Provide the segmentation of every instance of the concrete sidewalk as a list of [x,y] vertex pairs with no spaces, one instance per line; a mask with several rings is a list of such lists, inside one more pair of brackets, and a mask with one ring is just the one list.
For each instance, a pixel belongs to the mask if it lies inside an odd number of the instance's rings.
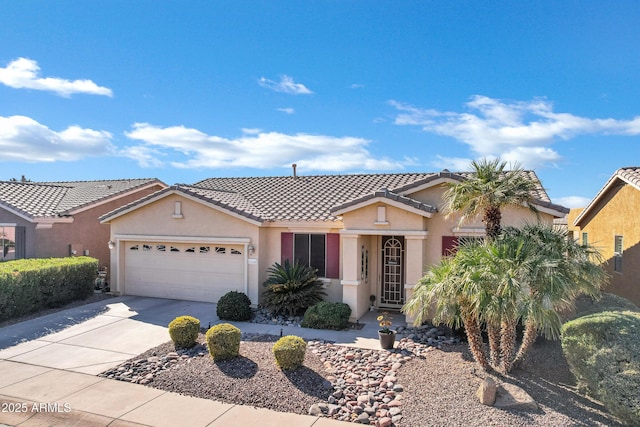
[[189,397],[144,386],[101,378],[92,375],[7,361],[0,361],[0,424],[15,426],[109,426],[113,427],[140,426],[174,427],[181,426],[242,427],[246,426],[277,427],[293,426],[308,427],[344,427],[346,423],[324,418],[271,411],[266,409],[222,403],[210,400]]
[[[268,426],[335,427],[346,423],[323,418],[279,412],[247,406],[227,404],[210,400],[189,397],[144,386],[101,378],[95,375],[151,348],[170,340],[167,329],[168,322],[181,315],[190,315],[200,319],[202,327],[219,323],[214,304],[124,296],[56,313],[0,329],[0,424],[27,426],[55,425],[120,426],[148,425],[153,426]],[[370,314],[371,323],[366,323],[363,329],[337,332],[333,331],[238,322],[232,322],[246,333],[297,335],[305,339],[323,339],[350,346],[379,349],[376,319]]]

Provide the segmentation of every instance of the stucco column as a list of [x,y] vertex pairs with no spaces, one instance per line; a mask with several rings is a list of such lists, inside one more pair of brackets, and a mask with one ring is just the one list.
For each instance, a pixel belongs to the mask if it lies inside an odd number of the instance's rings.
[[[412,297],[414,288],[416,284],[424,275],[424,263],[427,235],[405,235],[406,245],[406,251],[405,249],[406,259],[405,284],[404,283],[405,295],[405,301],[408,301]],[[406,314],[406,321],[409,325],[413,322],[414,318]]]
[[360,235],[348,235],[342,234],[342,278],[341,282],[342,288],[342,301],[350,306],[351,310],[351,314],[350,321],[354,321],[362,316],[369,307],[365,304],[361,304],[362,294],[366,294],[366,290],[363,288],[360,276]]

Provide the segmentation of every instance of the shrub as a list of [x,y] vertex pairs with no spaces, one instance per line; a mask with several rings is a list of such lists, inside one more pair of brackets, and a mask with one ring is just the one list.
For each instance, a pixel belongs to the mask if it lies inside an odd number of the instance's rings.
[[168,324],[170,336],[176,348],[192,348],[196,343],[200,329],[200,321],[196,318],[189,316],[179,316]]
[[230,291],[224,295],[218,300],[216,312],[218,318],[222,320],[239,321],[251,320],[251,302],[248,296],[242,292]]
[[0,321],[18,317],[44,308],[57,307],[72,301],[84,299],[93,294],[98,263],[98,259],[87,257],[67,257],[65,258],[33,259],[25,259],[9,261],[0,263]]
[[629,311],[609,311],[581,317],[565,324],[562,329],[562,349],[572,372],[578,381],[578,385],[604,404],[608,411],[627,423],[640,426],[640,343],[638,339],[640,331],[640,313]]
[[302,314],[306,309],[315,304],[322,301],[322,296],[327,294],[323,291],[323,285],[317,276],[317,269],[308,266],[297,261],[292,264],[286,259],[282,266],[277,262],[267,270],[269,276],[263,285],[266,289],[263,293],[263,305],[274,314],[284,314],[290,316],[294,316]]
[[348,324],[348,320],[351,313],[351,309],[348,304],[342,303],[333,303],[324,301],[310,307],[306,311],[301,325],[304,327],[319,329],[329,329],[340,330],[346,328]]
[[206,334],[206,338],[209,352],[214,361],[230,359],[239,355],[239,349],[241,338],[241,331],[236,327],[227,323],[223,323],[214,326],[209,329]]
[[273,352],[277,366],[283,370],[291,370],[296,369],[302,365],[304,361],[306,349],[306,343],[302,338],[291,335],[280,338],[273,346]]

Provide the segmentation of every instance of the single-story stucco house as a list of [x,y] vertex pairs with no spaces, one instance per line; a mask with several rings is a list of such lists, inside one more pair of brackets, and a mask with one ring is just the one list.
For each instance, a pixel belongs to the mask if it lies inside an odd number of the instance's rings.
[[609,282],[605,291],[628,299],[640,307],[640,218],[638,214],[640,207],[640,167],[626,167],[617,169],[584,209],[572,209],[568,217],[569,233],[580,242],[594,246],[599,250],[605,261],[604,265],[609,275]]
[[0,261],[27,258],[63,257],[77,255],[87,255],[98,259],[100,267],[109,267],[110,253],[106,243],[110,235],[109,225],[99,223],[99,217],[123,205],[167,187],[167,185],[155,178],[146,179],[125,179],[90,181],[35,182],[23,180],[0,181],[0,244],[3,248],[0,252]]
[[[246,293],[254,304],[258,304],[268,268],[287,259],[299,259],[318,269],[330,301],[342,301],[350,305],[353,319],[359,318],[369,309],[370,296],[374,295],[377,309],[400,309],[427,267],[437,262],[465,236],[484,236],[484,226],[479,222],[459,226],[457,218],[446,218],[439,212],[446,183],[465,180],[470,173],[421,173],[297,176],[294,169],[294,176],[240,178],[211,178],[189,185],[174,185],[104,215],[100,220],[111,225],[111,280],[112,290],[125,294],[215,302],[226,292],[236,290]],[[551,202],[534,172],[528,171],[528,176],[538,184],[535,196],[540,220],[549,223],[567,213],[567,209]],[[503,225],[515,225],[537,219],[525,206],[503,211]]]

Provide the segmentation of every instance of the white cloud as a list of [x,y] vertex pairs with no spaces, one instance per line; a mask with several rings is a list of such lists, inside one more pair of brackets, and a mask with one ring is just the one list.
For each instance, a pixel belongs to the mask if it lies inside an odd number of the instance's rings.
[[560,154],[550,146],[559,140],[567,140],[580,135],[592,134],[640,135],[640,116],[628,121],[612,119],[593,119],[581,117],[568,113],[557,113],[553,111],[553,104],[542,98],[529,101],[503,101],[483,96],[475,95],[466,104],[468,112],[444,112],[432,109],[423,109],[396,101],[388,102],[399,111],[395,118],[395,124],[421,126],[425,132],[451,137],[468,145],[474,157],[500,157],[508,161],[519,161],[524,167],[533,168],[546,164],[554,164],[562,158]]
[[279,82],[275,81],[262,77],[257,82],[262,86],[275,91],[290,94],[296,95],[305,94],[312,94],[314,93],[303,84],[294,82],[293,78],[289,76],[285,75],[281,75]]
[[349,86],[349,88],[354,89],[359,89],[364,88],[364,85],[362,84],[354,83]]
[[277,111],[283,112],[287,114],[291,115],[295,113],[295,109],[293,108],[277,108]]
[[[289,168],[292,163],[298,164],[301,169],[317,171],[386,170],[400,169],[407,165],[416,163],[414,159],[406,158],[399,160],[375,157],[367,149],[370,140],[354,137],[338,137],[300,133],[290,135],[277,132],[245,132],[237,138],[231,139],[206,134],[197,130],[182,126],[160,127],[145,123],[136,123],[126,136],[132,140],[141,141],[146,149],[141,151],[145,154],[152,154],[151,149],[167,154],[178,152],[188,156],[185,161],[170,161],[171,166],[182,168],[203,168],[242,167],[264,169],[279,167]],[[150,159],[146,157],[140,159],[134,156],[129,156],[139,161],[141,166],[150,165]],[[132,149],[128,149],[128,153],[135,153]]]
[[76,93],[110,96],[109,97],[113,95],[111,89],[99,86],[90,80],[69,80],[53,77],[40,77],[40,68],[35,60],[24,58],[18,58],[8,64],[6,68],[0,68],[0,83],[4,84],[10,87],[18,89],[22,88],[54,92],[59,95],[64,97],[68,97]]
[[434,166],[440,169],[447,169],[452,172],[461,172],[469,170],[472,159],[453,157],[445,157],[437,155],[435,161],[431,162]]
[[111,154],[114,148],[111,143],[112,135],[108,132],[82,128],[74,125],[62,131],[54,131],[32,119],[24,116],[14,116],[4,117],[0,116],[0,144],[1,160],[6,161],[41,162],[66,161],[73,161],[92,156]]
[[553,203],[570,208],[583,208],[587,206],[591,199],[585,197],[577,196],[568,196],[566,197],[561,197],[552,199]]

